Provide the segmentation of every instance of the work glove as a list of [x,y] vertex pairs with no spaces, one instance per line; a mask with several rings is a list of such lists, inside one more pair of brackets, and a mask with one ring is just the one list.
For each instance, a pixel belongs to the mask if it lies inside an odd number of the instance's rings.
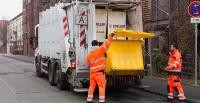
[[168,71],[170,69],[167,67],[163,70]]
[[163,72],[168,73],[169,68],[167,66],[163,71]]
[[110,35],[112,38],[115,34],[116,33],[111,33]]

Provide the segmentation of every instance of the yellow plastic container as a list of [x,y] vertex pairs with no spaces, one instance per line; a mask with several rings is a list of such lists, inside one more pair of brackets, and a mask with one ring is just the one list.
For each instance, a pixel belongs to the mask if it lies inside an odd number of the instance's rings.
[[[143,55],[143,49],[142,49],[144,42],[145,41],[136,39],[129,40],[123,39],[125,40],[113,40],[113,41],[107,52],[106,67],[106,74],[109,75],[113,75],[113,73],[116,75],[137,75],[142,71],[144,70]],[[141,38],[151,38],[155,36],[155,35],[151,33],[139,32],[131,30],[119,29],[117,29],[113,32],[115,33],[115,37],[122,37]]]
[[139,74],[137,73],[144,69],[143,56],[143,52],[142,47],[143,41],[141,40],[114,40],[111,45],[107,52],[106,66],[106,72],[108,75],[112,75],[112,73],[114,73],[118,75],[130,75]]

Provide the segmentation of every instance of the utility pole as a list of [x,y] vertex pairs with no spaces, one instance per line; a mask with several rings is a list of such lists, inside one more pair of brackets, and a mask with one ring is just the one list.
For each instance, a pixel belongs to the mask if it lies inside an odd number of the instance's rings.
[[147,72],[149,72],[148,75],[152,76],[153,75],[152,62],[152,57],[151,44],[151,39],[148,39],[148,51],[150,59],[149,71]]

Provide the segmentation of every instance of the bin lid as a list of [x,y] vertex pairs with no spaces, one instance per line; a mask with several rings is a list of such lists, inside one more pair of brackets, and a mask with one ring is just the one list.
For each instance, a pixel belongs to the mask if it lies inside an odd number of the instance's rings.
[[131,30],[126,29],[122,29],[118,28],[119,29],[115,29],[114,32],[116,37],[125,37],[140,38],[151,38],[156,36],[152,33],[143,32]]

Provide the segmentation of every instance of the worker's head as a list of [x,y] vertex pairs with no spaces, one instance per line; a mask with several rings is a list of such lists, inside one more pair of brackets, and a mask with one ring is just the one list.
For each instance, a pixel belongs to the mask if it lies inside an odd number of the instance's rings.
[[170,47],[171,52],[172,51],[176,49],[178,49],[178,44],[176,43],[172,43]]
[[93,40],[91,44],[93,45],[91,46],[99,46],[99,42],[97,40]]

